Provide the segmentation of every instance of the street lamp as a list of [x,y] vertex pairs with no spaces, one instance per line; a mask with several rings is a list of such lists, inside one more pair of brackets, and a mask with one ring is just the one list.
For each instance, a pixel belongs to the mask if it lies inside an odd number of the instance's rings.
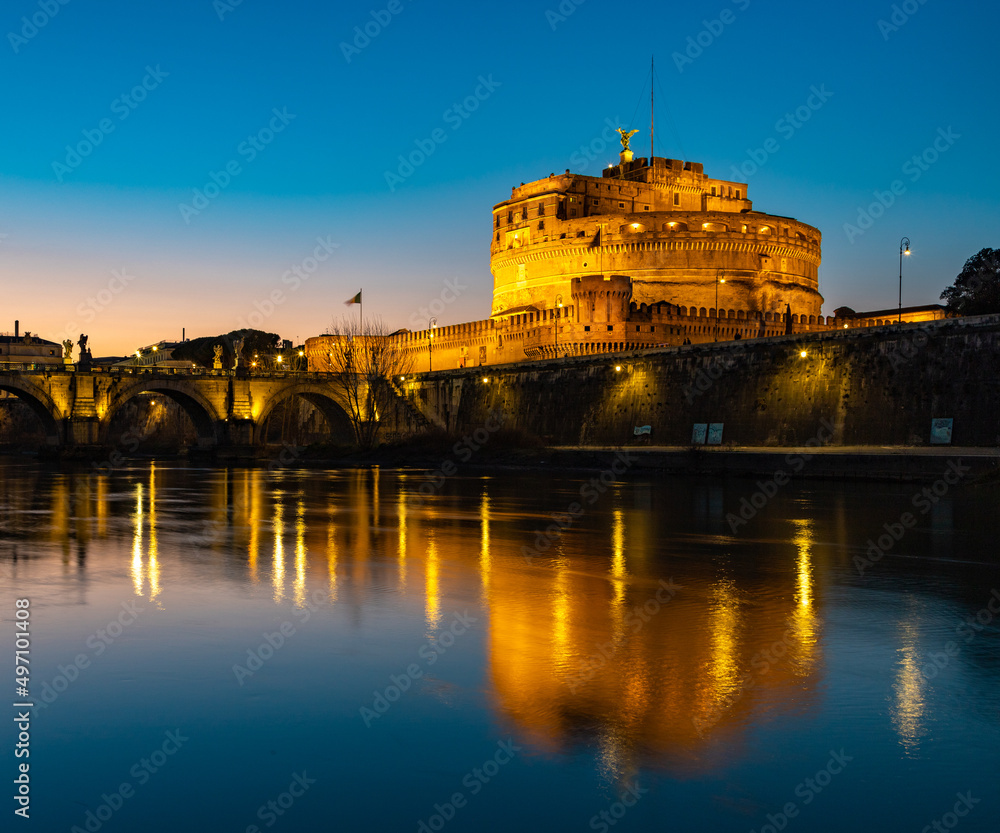
[[563,296],[559,293],[556,297],[556,312],[554,325],[555,335],[555,348],[556,356],[557,358],[559,353],[558,348],[558,334],[560,310],[563,308]]
[[435,316],[429,319],[428,325],[429,337],[428,345],[429,367],[429,372],[432,372],[432,350],[434,333],[434,329],[436,326],[437,320]]
[[725,278],[721,277],[725,272],[721,269],[717,271],[715,287],[715,311],[716,315],[714,340],[718,342],[719,326],[719,315],[718,300],[719,284],[725,282]]
[[904,254],[909,257],[910,253],[910,241],[908,237],[903,237],[900,242],[899,271],[899,313],[898,322],[901,326],[901,313],[902,305],[901,301],[902,283],[902,263]]

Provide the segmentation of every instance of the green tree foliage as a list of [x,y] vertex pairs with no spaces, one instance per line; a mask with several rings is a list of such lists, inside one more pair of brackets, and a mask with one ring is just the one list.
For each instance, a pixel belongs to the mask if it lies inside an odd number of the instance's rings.
[[943,291],[941,299],[945,301],[949,313],[956,315],[980,315],[1000,312],[1000,249],[984,248],[968,260],[953,284]]
[[212,368],[214,364],[214,347],[218,344],[223,345],[223,368],[232,368],[234,363],[234,343],[240,339],[244,340],[241,354],[243,358],[242,366],[247,367],[254,354],[269,355],[276,353],[280,343],[279,335],[252,329],[239,329],[223,335],[191,339],[173,349],[173,358],[190,361],[206,368]]

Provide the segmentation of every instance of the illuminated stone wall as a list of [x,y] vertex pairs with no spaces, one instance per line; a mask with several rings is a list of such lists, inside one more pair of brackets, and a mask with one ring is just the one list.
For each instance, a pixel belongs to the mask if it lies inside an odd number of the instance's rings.
[[633,441],[633,427],[651,425],[651,444],[689,446],[693,423],[725,423],[723,442],[741,445],[798,445],[816,437],[825,420],[837,426],[831,445],[899,445],[928,443],[932,418],[953,418],[955,445],[997,446],[1000,436],[1000,315],[886,326],[778,337],[764,341],[681,347],[639,353],[565,359],[556,364],[511,365],[478,372],[460,371],[408,382],[405,391],[419,407],[459,434],[481,427],[493,412],[503,413],[506,427],[524,430],[554,444],[620,444]]

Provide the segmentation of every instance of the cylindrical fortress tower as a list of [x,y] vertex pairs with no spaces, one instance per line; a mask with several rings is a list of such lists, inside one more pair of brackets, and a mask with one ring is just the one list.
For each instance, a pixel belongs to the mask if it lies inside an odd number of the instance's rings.
[[494,277],[493,316],[530,308],[553,309],[558,295],[570,299],[577,279],[623,277],[631,278],[631,302],[638,305],[665,302],[692,310],[723,310],[743,318],[790,309],[796,317],[815,322],[823,300],[818,288],[818,270],[821,259],[821,233],[815,228],[790,218],[753,211],[746,184],[707,178],[700,164],[653,157],[652,165],[643,157],[606,169],[601,177],[576,175],[568,172],[514,188],[510,199],[494,206],[490,267]]

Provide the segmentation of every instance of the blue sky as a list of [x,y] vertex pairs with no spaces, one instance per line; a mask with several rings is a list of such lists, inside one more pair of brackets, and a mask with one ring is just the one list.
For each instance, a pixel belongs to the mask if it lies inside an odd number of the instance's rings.
[[[405,0],[356,2],[179,0],[161,2],[11,0],[0,15],[6,42],[0,46],[6,126],[0,168],[0,250],[6,301],[1,331],[20,326],[52,339],[89,332],[94,354],[121,353],[163,338],[214,334],[248,323],[300,340],[323,331],[359,287],[365,291],[365,314],[381,314],[391,326],[422,326],[433,303],[440,325],[483,318],[490,312],[490,209],[517,185],[568,168],[594,174],[615,158],[614,147],[600,148],[607,120],[640,129],[632,147],[647,155],[649,56],[657,59],[657,154],[704,163],[708,175],[733,179],[742,167],[756,209],[799,218],[824,232],[820,286],[827,314],[840,305],[870,310],[897,304],[899,238],[909,235],[914,255],[904,264],[904,304],[935,302],[968,258],[983,247],[1000,247],[995,159],[998,129],[995,37],[1000,11],[971,1],[844,2],[818,5],[740,0],[630,6],[604,1],[483,4]],[[399,163],[421,144],[434,152],[411,172]],[[454,108],[479,90],[480,99],[472,112]]]

